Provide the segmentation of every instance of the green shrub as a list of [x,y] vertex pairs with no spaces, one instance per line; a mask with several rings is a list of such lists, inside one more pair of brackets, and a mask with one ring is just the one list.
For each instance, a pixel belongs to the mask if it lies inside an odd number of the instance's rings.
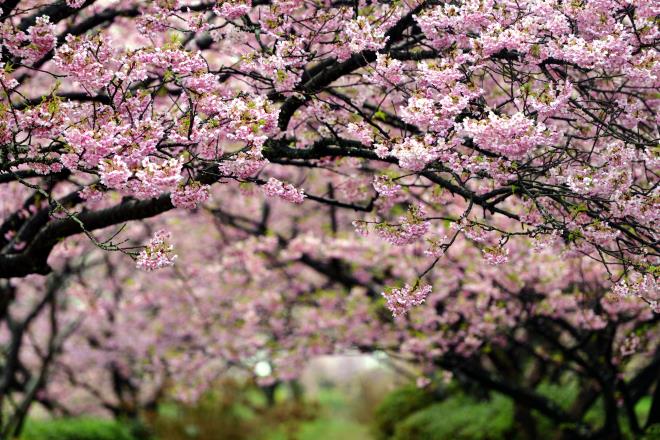
[[396,425],[408,416],[432,404],[434,400],[434,396],[428,391],[412,386],[408,386],[396,390],[386,396],[376,410],[374,417],[374,421],[377,438],[384,440],[391,438],[395,431]]
[[[444,396],[438,393],[434,394],[409,387],[394,392],[386,397],[376,413],[377,438],[381,440],[491,440],[519,438],[521,426],[516,424],[513,400],[498,393],[490,393],[491,399],[481,400],[452,387],[444,390]],[[561,381],[554,383],[545,382],[539,385],[536,392],[568,410],[579,392],[578,382],[568,374]],[[561,432],[563,426],[535,411],[531,411],[538,438],[553,438]],[[602,399],[597,399],[584,416],[583,421],[595,432],[602,428],[605,421],[605,409]],[[645,421],[651,405],[651,396],[645,396],[636,404],[635,411],[641,424]],[[628,419],[621,410],[619,422],[623,439],[634,439]],[[655,432],[651,428],[644,438],[660,440],[660,427]]]
[[137,440],[131,433],[130,428],[116,421],[90,418],[69,418],[65,419],[58,419],[38,421],[32,420],[28,421],[20,440]]
[[642,440],[659,440],[660,438],[660,424],[655,424],[648,427],[648,428],[642,438]]
[[458,394],[434,404],[412,414],[396,425],[392,439],[397,440],[442,440],[446,439],[459,440],[490,440],[505,439],[512,428],[513,422],[513,406],[510,400],[504,397],[496,395],[489,401],[477,401],[463,394]]

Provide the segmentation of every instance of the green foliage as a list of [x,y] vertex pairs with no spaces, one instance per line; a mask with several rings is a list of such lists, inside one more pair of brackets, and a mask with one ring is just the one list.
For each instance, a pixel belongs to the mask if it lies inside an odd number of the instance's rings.
[[[332,387],[321,387],[312,400],[303,399],[294,388],[284,385],[278,386],[270,403],[265,393],[253,384],[224,381],[213,392],[207,394],[198,404],[191,406],[169,403],[161,404],[157,412],[146,414],[150,437],[143,428],[141,434],[134,424],[95,419],[59,419],[47,421],[29,420],[21,440],[166,440],[433,440],[498,440],[519,438],[512,399],[492,392],[489,399],[480,399],[466,393],[455,384],[432,390],[408,386],[392,391],[385,398],[370,396],[363,390],[354,395],[355,385],[348,391]],[[566,375],[556,383],[543,382],[536,391],[565,408],[569,407],[578,394],[579,384],[572,376]],[[539,438],[552,438],[559,432],[560,426],[532,410]],[[599,398],[583,419],[596,430],[604,423],[603,402]],[[635,409],[641,422],[645,421],[651,405],[651,396],[646,396],[639,401]],[[660,440],[660,424],[646,431],[643,440]],[[630,432],[626,418],[622,415],[620,422],[625,440],[635,438]],[[371,436],[366,421],[370,421],[374,429]],[[365,409],[361,407],[360,399],[366,399]]]
[[[538,387],[537,392],[547,397],[567,410],[569,409],[571,404],[578,395],[579,391],[579,382],[573,377],[569,376],[565,376],[563,380],[558,383],[552,383],[544,382]],[[583,419],[586,424],[597,430],[605,424],[605,410],[603,400],[598,398],[585,415]],[[643,424],[647,417],[651,403],[651,396],[645,396],[640,399],[635,407],[635,412],[639,422]],[[555,422],[535,412],[537,424],[537,428],[539,432],[546,433],[555,431],[557,427]],[[621,410],[619,417],[619,425],[621,429],[623,438],[627,439],[631,439],[635,438],[630,427],[628,419]]]
[[321,418],[302,425],[297,438],[299,440],[332,440],[336,439],[349,440],[363,440],[370,439],[368,428],[365,426],[350,420],[340,419]]
[[263,391],[254,385],[225,380],[214,392],[206,394],[197,404],[188,406],[171,403],[161,404],[157,412],[147,415],[147,423],[153,431],[155,440],[211,440],[220,439],[224,440],[289,439],[298,431],[302,422],[314,419],[317,415],[318,409],[315,404],[294,398],[286,387],[277,387],[275,395],[275,403],[269,405]]
[[486,440],[505,439],[512,428],[513,422],[513,406],[510,400],[496,394],[491,400],[479,401],[463,394],[456,394],[440,402],[433,404],[413,413],[396,424],[393,435],[386,437],[395,440],[440,440],[444,439],[469,440]]
[[58,419],[38,421],[34,420],[30,420],[27,424],[20,440],[139,440],[132,435],[130,427],[119,422],[109,420],[88,418],[69,418],[67,419]]
[[660,424],[654,424],[649,427],[642,438],[642,440],[659,440],[660,438]]
[[378,438],[383,440],[391,438],[395,431],[396,425],[402,420],[408,416],[432,404],[434,400],[433,396],[425,390],[413,386],[409,386],[395,390],[386,397],[377,409],[374,418],[375,426]]
[[[478,399],[452,386],[444,391],[445,395],[431,393],[410,387],[395,391],[386,397],[376,412],[375,424],[378,440],[493,440],[518,438],[521,427],[516,421],[514,403],[509,397],[496,393],[490,393],[490,399]],[[568,410],[579,394],[579,382],[570,375],[566,375],[556,383],[545,382],[539,385],[536,392]],[[535,411],[531,411],[537,434],[542,438],[552,438],[560,433],[562,426]],[[583,422],[591,427],[596,432],[605,424],[605,411],[603,401],[599,397],[583,417]],[[643,424],[647,417],[651,403],[651,396],[644,396],[637,404],[635,410],[639,421]],[[634,439],[628,419],[622,411],[619,416],[622,438]],[[660,426],[655,433],[651,428],[645,432],[644,439],[660,439]]]

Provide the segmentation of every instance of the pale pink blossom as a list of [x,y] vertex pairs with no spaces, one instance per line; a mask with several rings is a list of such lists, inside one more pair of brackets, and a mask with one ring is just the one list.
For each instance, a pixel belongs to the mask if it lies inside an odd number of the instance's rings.
[[179,186],[176,190],[171,193],[172,204],[176,207],[190,209],[194,209],[200,204],[206,201],[209,197],[209,186],[200,184],[197,182],[192,182],[183,186]]
[[137,258],[136,263],[138,269],[147,271],[151,271],[167,267],[172,266],[177,258],[177,255],[174,254],[174,247],[167,241],[172,237],[170,233],[163,230],[158,230],[142,252],[141,251]]
[[276,179],[271,177],[262,188],[265,194],[269,197],[277,197],[294,204],[299,204],[303,203],[305,196],[304,191],[296,188],[290,184],[286,184]]
[[382,293],[386,300],[386,306],[392,313],[394,317],[400,317],[409,312],[412,308],[423,304],[427,297],[432,292],[432,287],[428,285],[412,287],[407,284],[404,287],[391,289],[388,293],[387,291]]

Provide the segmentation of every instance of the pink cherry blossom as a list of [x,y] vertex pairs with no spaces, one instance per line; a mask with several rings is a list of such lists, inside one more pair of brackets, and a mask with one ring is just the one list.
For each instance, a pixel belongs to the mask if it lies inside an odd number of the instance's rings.
[[295,188],[292,184],[285,184],[277,179],[273,178],[270,178],[263,187],[263,192],[269,197],[277,197],[294,204],[302,204],[306,196],[303,191]]
[[143,251],[141,251],[137,258],[136,263],[137,268],[146,271],[151,271],[167,267],[172,266],[177,258],[177,255],[174,254],[174,248],[168,241],[172,235],[164,230],[160,230],[155,233],[153,238],[148,243]]
[[386,306],[392,313],[394,317],[399,317],[409,312],[412,308],[423,304],[427,297],[432,292],[432,287],[428,285],[414,288],[407,284],[405,286],[399,289],[393,289],[389,292],[383,292],[382,295],[386,298],[387,302]]

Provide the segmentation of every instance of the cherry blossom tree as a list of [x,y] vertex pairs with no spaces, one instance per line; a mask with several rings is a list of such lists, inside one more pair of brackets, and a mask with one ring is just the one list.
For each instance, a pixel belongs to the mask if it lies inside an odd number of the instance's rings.
[[[571,2],[497,1],[319,4],[303,2],[122,2],[108,5],[91,2],[5,2],[2,14],[2,186],[18,183],[32,190],[23,207],[33,211],[27,217],[16,212],[4,221],[0,275],[10,277],[49,272],[48,257],[61,238],[83,233],[108,250],[121,250],[121,240],[94,237],[92,231],[159,214],[174,208],[188,209],[207,199],[209,185],[263,184],[267,194],[300,203],[303,199],[371,213],[376,209],[365,194],[361,203],[342,203],[326,195],[321,170],[332,170],[348,160],[359,173],[410,180],[430,191],[447,191],[469,202],[463,214],[449,218],[443,205],[410,211],[410,221],[392,225],[386,217],[374,219],[382,233],[401,243],[428,235],[424,225],[448,220],[462,231],[470,227],[493,231],[500,238],[488,254],[491,261],[505,261],[507,240],[516,235],[563,240],[565,247],[601,260],[614,279],[656,275],[658,250],[654,227],[657,216],[656,88],[658,84],[656,6],[653,2],[608,0]],[[282,166],[305,169],[301,187],[260,177]],[[139,264],[148,268],[172,263],[162,249]],[[498,216],[512,220],[508,230],[499,230],[492,224]]]
[[[640,0],[470,0],[451,2],[289,1],[80,1],[5,0],[0,6],[0,277],[3,281],[0,321],[13,336],[11,306],[21,313],[37,303],[25,325],[48,325],[44,310],[62,310],[63,328],[76,327],[44,352],[44,340],[33,344],[23,355],[49,365],[60,359],[52,374],[66,377],[68,368],[104,368],[113,375],[95,391],[107,409],[143,405],[199,363],[215,358],[219,361],[181,390],[195,392],[231,363],[248,364],[261,355],[273,364],[276,377],[285,378],[306,355],[355,347],[395,351],[432,371],[442,368],[503,393],[558,423],[572,424],[573,435],[589,435],[582,416],[598,397],[606,403],[606,432],[619,433],[619,403],[627,411],[633,431],[644,428],[630,410],[657,378],[658,244],[658,52],[657,3]],[[581,400],[568,412],[536,393],[538,383],[527,369],[501,361],[507,357],[538,365],[539,377],[569,369],[582,379]],[[51,293],[42,276],[56,280],[71,272],[106,280],[76,295]],[[26,396],[25,378],[6,354],[0,372]],[[639,350],[649,369],[628,370],[626,356]],[[102,268],[86,268],[87,255],[101,255]],[[43,377],[38,387],[57,396],[58,390]],[[169,309],[178,306],[190,313],[175,319]],[[659,396],[649,421],[658,421]],[[4,346],[18,348],[7,335]],[[145,341],[131,339],[144,330]]]

